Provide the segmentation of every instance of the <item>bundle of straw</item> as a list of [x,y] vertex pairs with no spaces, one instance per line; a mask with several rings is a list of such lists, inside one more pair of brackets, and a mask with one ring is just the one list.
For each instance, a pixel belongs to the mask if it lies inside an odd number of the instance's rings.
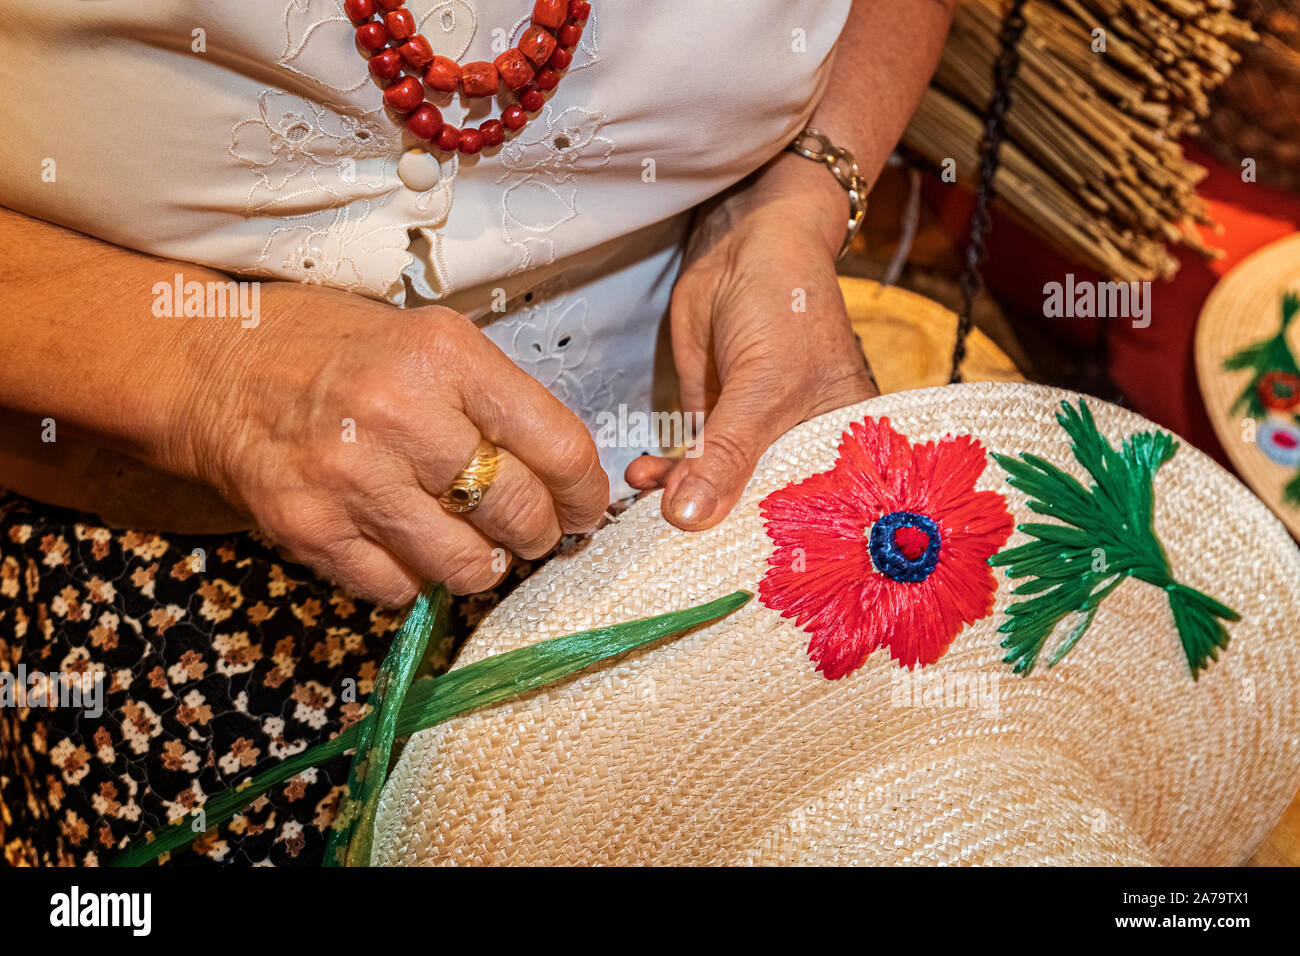
[[[1206,171],[1186,158],[1177,140],[1194,132],[1209,109],[1211,92],[1226,80],[1239,58],[1236,46],[1255,38],[1248,23],[1231,13],[1232,0],[1036,0],[1026,6],[1027,29],[1021,45],[1022,64],[1014,84],[1001,165],[996,182],[1000,202],[1072,258],[1112,279],[1130,282],[1171,277],[1178,269],[1170,246],[1185,245],[1211,256],[1192,224],[1209,224],[1206,207],[1194,190]],[[1003,3],[999,0],[960,0],[939,69],[905,135],[903,147],[937,167],[954,160],[959,183],[976,182],[983,113],[991,95]],[[1099,43],[1096,30],[1104,31],[1105,52],[1093,51]]]

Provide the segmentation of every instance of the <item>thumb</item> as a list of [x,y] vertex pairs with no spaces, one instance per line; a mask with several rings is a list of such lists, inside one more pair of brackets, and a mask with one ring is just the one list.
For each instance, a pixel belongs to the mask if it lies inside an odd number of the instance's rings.
[[726,384],[695,445],[667,477],[662,507],[663,516],[677,527],[690,531],[702,530],[716,525],[732,510],[753,472],[759,458],[773,441],[799,421],[799,412],[792,402],[784,401],[778,389],[773,389],[767,376],[743,377],[735,374]]

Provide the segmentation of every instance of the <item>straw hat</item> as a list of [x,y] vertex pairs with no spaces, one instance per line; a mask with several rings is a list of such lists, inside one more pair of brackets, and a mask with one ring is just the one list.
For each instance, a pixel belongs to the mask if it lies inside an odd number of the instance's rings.
[[1202,309],[1196,334],[1195,355],[1201,393],[1218,438],[1240,475],[1295,535],[1300,535],[1300,396],[1300,314],[1287,304],[1287,295],[1300,296],[1300,232],[1257,251],[1233,268],[1215,287]]
[[[1090,485],[1056,416],[1071,393],[1019,383],[981,383],[892,394],[820,417],[789,432],[768,451],[733,514],[709,533],[683,534],[661,520],[658,495],[643,499],[576,553],[551,561],[491,614],[466,645],[458,665],[554,636],[697,604],[740,588],[758,596],[735,614],[678,638],[608,662],[548,688],[415,735],[408,743],[385,788],[376,825],[375,864],[1235,863],[1245,859],[1283,811],[1300,779],[1300,556],[1280,524],[1239,483],[1198,451],[1137,438],[1129,450],[1155,462],[1153,523],[1175,581],[1211,596],[1241,615],[1226,627],[1230,642],[1194,676],[1171,615],[1170,591],[1130,576],[1104,597],[1088,630],[1055,667],[1046,662],[1065,625],[1029,674],[1014,674],[1001,645],[1013,583],[983,563],[985,552],[1037,540],[1010,523],[1060,523],[1029,510],[1027,494],[1005,481],[1012,461],[982,454],[1035,455]],[[849,531],[850,548],[835,552],[832,524],[874,494],[914,502],[912,517]],[[1097,428],[1114,445],[1153,426],[1133,413],[1088,398]],[[890,486],[881,461],[896,461],[907,486]],[[839,604],[873,574],[871,598]],[[921,593],[947,595],[927,610],[906,603]],[[807,545],[804,569],[789,563],[801,534]],[[813,614],[817,600],[842,613]]]

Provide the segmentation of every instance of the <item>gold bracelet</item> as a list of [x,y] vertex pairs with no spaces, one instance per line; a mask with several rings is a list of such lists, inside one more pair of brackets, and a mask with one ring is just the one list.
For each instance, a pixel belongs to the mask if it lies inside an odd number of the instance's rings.
[[807,126],[786,149],[807,159],[826,165],[839,183],[849,193],[850,213],[845,240],[837,257],[837,262],[845,256],[864,221],[868,203],[868,184],[861,174],[852,153],[843,148],[834,146],[824,132]]

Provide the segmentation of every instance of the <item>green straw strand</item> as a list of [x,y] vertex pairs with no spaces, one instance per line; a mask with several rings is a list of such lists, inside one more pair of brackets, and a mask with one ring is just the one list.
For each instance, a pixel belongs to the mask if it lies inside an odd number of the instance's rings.
[[399,711],[436,628],[446,592],[441,586],[431,586],[420,594],[405,619],[380,667],[368,702],[369,712],[360,724],[349,776],[348,791],[329,836],[324,861],[325,866],[365,866],[369,860],[374,818],[392,754]]
[[[405,737],[474,710],[510,699],[565,678],[600,661],[714,621],[733,613],[751,600],[751,592],[738,591],[708,603],[662,615],[560,637],[491,657],[435,678],[419,680],[411,685],[396,721],[395,737]],[[294,757],[210,799],[202,808],[207,828],[221,825],[267,790],[312,767],[346,753],[357,745],[360,725],[355,725],[331,740]],[[111,866],[138,866],[192,842],[200,833],[183,820],[136,841],[112,861]]]

